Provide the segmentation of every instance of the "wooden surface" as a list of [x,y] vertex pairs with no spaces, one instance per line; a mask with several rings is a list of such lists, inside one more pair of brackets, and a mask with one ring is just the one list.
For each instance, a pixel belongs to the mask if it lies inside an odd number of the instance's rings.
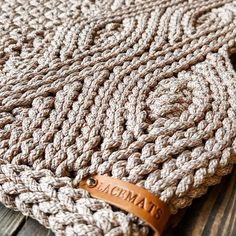
[[173,229],[169,229],[166,234],[166,236],[173,236],[177,235],[186,236],[236,236],[236,168],[234,168],[233,172],[229,175],[222,178],[222,180],[220,184],[210,188],[207,194],[200,198],[194,200],[192,205],[186,209],[185,213],[182,218],[178,225]]
[[[168,229],[163,236],[174,236],[178,235],[183,236],[235,236],[236,234],[236,167],[232,173],[232,174],[224,177],[219,185],[210,188],[207,194],[199,199],[195,199],[189,208],[182,212],[182,216],[180,221],[176,227]],[[25,217],[20,213],[6,208],[2,205],[0,205],[0,236],[53,236],[54,234],[50,231],[46,229],[33,219]]]
[[[180,213],[180,220],[177,226],[173,228],[169,228],[164,234],[164,236],[236,236],[236,166],[231,175],[225,176],[222,180],[220,184],[210,188],[207,194],[200,198],[194,200],[192,205],[188,208]],[[51,231],[46,229],[33,219],[25,217],[20,213],[6,208],[0,204],[0,236],[55,236]],[[236,71],[236,49],[231,56],[231,61]]]

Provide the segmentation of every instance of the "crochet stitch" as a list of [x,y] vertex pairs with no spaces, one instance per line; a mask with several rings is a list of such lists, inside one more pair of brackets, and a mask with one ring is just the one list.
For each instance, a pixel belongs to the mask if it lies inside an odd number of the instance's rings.
[[112,206],[105,202],[90,197],[88,192],[78,187],[79,182],[85,177],[95,174],[107,175],[144,187],[169,205],[172,214],[191,204],[193,199],[205,193],[208,187],[219,182],[222,176],[230,172],[235,161],[236,139],[236,74],[230,62],[230,49],[234,46],[236,38],[236,2],[232,0],[99,0],[0,0],[0,201],[9,207],[31,216],[59,235],[147,235],[150,229],[136,217]]

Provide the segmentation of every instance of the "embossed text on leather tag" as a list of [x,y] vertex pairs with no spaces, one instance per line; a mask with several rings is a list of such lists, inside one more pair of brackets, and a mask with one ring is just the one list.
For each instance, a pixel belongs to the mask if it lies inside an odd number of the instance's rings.
[[154,231],[156,235],[160,235],[164,228],[169,218],[170,214],[169,210],[166,204],[161,201],[155,196],[149,192],[145,189],[133,184],[117,179],[108,176],[102,175],[95,175],[84,180],[80,182],[80,187],[86,190],[90,193],[92,197],[97,198],[103,200],[128,212],[132,213],[137,216],[150,226]]

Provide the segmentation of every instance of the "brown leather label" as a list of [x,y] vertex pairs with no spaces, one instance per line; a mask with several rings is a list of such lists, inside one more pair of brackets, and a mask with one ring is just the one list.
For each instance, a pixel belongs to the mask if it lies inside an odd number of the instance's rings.
[[162,232],[169,218],[170,214],[169,210],[166,204],[161,201],[155,196],[143,188],[133,184],[117,179],[108,176],[102,175],[95,175],[97,176],[90,177],[80,182],[80,187],[86,190],[90,193],[92,197],[97,198],[103,200],[128,212],[132,213],[137,216],[150,226],[154,231],[156,235],[160,235]]

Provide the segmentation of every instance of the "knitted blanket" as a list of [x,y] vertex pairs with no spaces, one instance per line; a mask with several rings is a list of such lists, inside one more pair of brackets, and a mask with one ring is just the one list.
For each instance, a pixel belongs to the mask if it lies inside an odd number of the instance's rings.
[[145,223],[133,215],[95,198],[78,185],[83,178],[96,174],[107,175],[143,187],[168,205],[172,214],[189,205],[195,197],[199,197],[207,191],[208,186],[218,183],[222,176],[230,172],[235,161],[236,141],[236,74],[230,62],[230,52],[236,42],[236,2],[231,0],[60,0],[0,0],[0,201],[9,207],[31,216],[59,235],[147,235],[150,230]]

